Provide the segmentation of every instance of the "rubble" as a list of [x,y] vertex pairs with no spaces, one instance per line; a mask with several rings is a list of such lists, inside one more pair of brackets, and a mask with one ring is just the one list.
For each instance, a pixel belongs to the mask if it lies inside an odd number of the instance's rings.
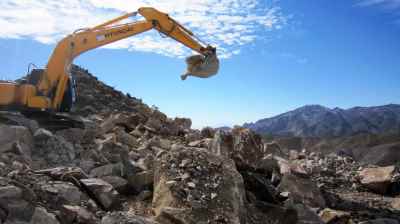
[[179,118],[171,119],[154,107],[147,106],[140,100],[122,93],[102,83],[84,69],[74,66],[73,72],[77,79],[79,97],[76,109],[69,115],[80,119],[85,125],[81,128],[54,129],[42,121],[38,122],[18,113],[0,113],[0,223],[58,223],[62,224],[89,223],[113,224],[120,223],[161,224],[189,224],[196,223],[225,224],[328,223],[396,223],[400,218],[399,202],[400,186],[398,171],[390,165],[379,167],[362,164],[345,154],[321,154],[303,149],[297,141],[289,142],[279,141],[266,143],[260,136],[246,129],[237,127],[231,130],[207,128],[192,131],[190,119]]

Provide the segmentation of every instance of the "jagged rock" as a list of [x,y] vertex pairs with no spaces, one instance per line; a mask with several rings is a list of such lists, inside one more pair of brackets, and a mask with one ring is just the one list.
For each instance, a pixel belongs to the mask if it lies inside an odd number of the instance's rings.
[[6,221],[9,223],[20,221],[29,221],[31,218],[35,209],[31,202],[28,201],[24,198],[23,191],[21,188],[15,186],[9,185],[10,186],[0,187],[0,207],[7,215]]
[[101,221],[101,224],[159,224],[156,222],[152,221],[148,219],[137,216],[123,212],[114,212],[103,217]]
[[113,187],[112,185],[100,179],[96,179],[92,178],[93,179],[81,179],[80,182],[87,190],[89,194],[93,196],[96,202],[100,203],[101,206],[105,209],[109,210],[113,208],[117,207],[120,205],[119,194]]
[[281,148],[279,144],[275,142],[268,142],[270,143],[265,143],[263,146],[263,150],[265,154],[270,154],[275,155],[280,157],[284,157],[285,155]]
[[[33,138],[31,133],[28,128],[21,126],[12,126],[0,125],[0,154],[7,153],[13,153],[18,155],[22,157],[26,162],[30,162],[31,156],[31,150],[33,147]],[[8,160],[3,162],[9,162]]]
[[119,129],[116,133],[116,140],[121,143],[130,147],[135,147],[135,148],[139,146],[139,144],[137,138],[132,135],[131,135],[127,133],[123,130]]
[[115,190],[117,190],[118,193],[125,194],[130,194],[135,192],[131,192],[129,188],[128,181],[125,179],[118,176],[104,176],[100,179],[102,179],[113,186]]
[[[202,139],[201,132],[196,130],[197,131],[190,131],[189,133],[185,134],[185,138],[186,142],[192,143],[191,142],[201,141]],[[191,147],[193,147],[192,145]]]
[[88,200],[88,198],[85,194],[81,192],[79,188],[72,184],[67,182],[57,181],[52,181],[40,186],[40,193],[38,196],[41,200],[45,201],[52,205],[56,208],[64,204],[73,205],[79,205],[83,202]]
[[[245,216],[243,179],[236,170],[233,161],[227,158],[220,157],[208,152],[206,149],[192,148],[181,148],[171,149],[171,151],[162,155],[156,162],[155,167],[155,177],[153,203],[154,211],[160,223],[164,223],[163,208],[170,207],[179,212],[168,220],[179,219],[184,221],[180,223],[194,224],[208,221],[217,223],[225,220],[226,223],[243,223]],[[214,194],[213,200],[211,198],[213,192]]]
[[101,157],[102,158],[97,158],[102,161],[100,162],[111,163],[117,163],[122,161],[127,158],[128,152],[129,151],[127,146],[115,142],[111,139],[107,139],[106,141],[101,143],[97,145],[96,153],[100,153]]
[[187,209],[176,208],[170,207],[163,207],[162,209],[161,207],[160,213],[156,218],[157,221],[164,224],[185,224],[187,223],[185,220],[191,217],[187,217],[187,213],[188,213]]
[[117,124],[123,120],[122,116],[125,116],[122,114],[113,114],[109,116],[104,122],[100,124],[99,129],[99,135],[105,134],[106,133],[112,130]]
[[350,213],[342,211],[333,210],[333,209],[326,208],[319,213],[319,214],[321,218],[325,223],[330,224],[347,224],[350,219]]
[[32,152],[32,157],[34,164],[34,168],[44,168],[62,166],[74,165],[76,157],[77,152],[74,148],[72,144],[66,141],[63,137],[54,135],[50,131],[43,129],[38,129],[34,135],[35,146]]
[[87,175],[81,168],[77,167],[55,167],[57,168],[53,168],[40,170],[35,171],[35,174],[43,174],[48,176],[56,180],[65,181],[71,181],[89,177]]
[[396,198],[394,198],[391,204],[391,207],[395,210],[396,210],[400,211],[400,197]]
[[262,214],[264,217],[263,221],[260,223],[271,223],[284,224],[288,224],[297,223],[298,221],[298,215],[296,210],[292,208],[288,208],[265,202],[260,201],[256,201],[255,205],[258,210],[262,212]]
[[388,166],[386,167],[366,168],[360,171],[359,174],[361,184],[373,191],[378,193],[383,194],[387,193],[389,186],[396,171],[396,167],[394,166]]
[[192,124],[192,123],[191,119],[185,118],[175,118],[174,121],[174,125],[177,126],[182,129],[190,129]]
[[259,171],[268,175],[269,176],[270,176],[275,172],[281,173],[280,170],[281,169],[279,165],[278,160],[271,154],[270,154],[260,159],[260,160],[256,166]]
[[120,177],[124,176],[125,172],[124,171],[123,164],[121,163],[115,163],[113,164],[109,164],[95,168],[90,171],[90,176],[96,178],[100,178],[106,176],[120,176]]
[[297,224],[324,224],[324,223],[318,215],[318,214],[308,207],[306,205],[297,203],[285,203],[291,205],[287,207],[290,207],[296,210],[298,215],[298,220]]
[[83,207],[77,206],[63,205],[61,210],[60,213],[60,219],[62,220],[62,224],[95,224],[99,222],[95,216],[89,211]]
[[212,138],[214,137],[216,132],[213,128],[209,127],[206,127],[201,130],[201,134],[202,138]]
[[136,192],[140,192],[144,190],[147,190],[153,187],[154,177],[154,172],[152,171],[144,171],[137,173],[128,177],[128,184],[131,188],[135,189]]
[[246,169],[250,167],[254,169],[256,165],[260,160],[264,156],[262,146],[261,137],[257,135],[246,129],[234,129],[231,133],[227,133],[220,130],[216,132],[211,148],[211,151],[217,155],[219,155],[232,158],[235,162],[237,167],[240,169]]
[[277,200],[278,193],[270,181],[262,175],[257,173],[247,172],[241,172],[242,176],[244,180],[245,188],[248,191],[252,192],[257,198],[257,199],[265,202],[274,203],[278,203],[278,198]]
[[358,224],[399,224],[399,222],[397,220],[385,218],[380,218],[382,219],[377,219],[366,221],[361,222]]
[[44,208],[40,207],[36,207],[36,208],[30,223],[33,224],[59,224],[59,222],[54,214],[47,212],[48,211]]
[[211,152],[219,156],[222,156],[228,158],[230,157],[234,147],[233,142],[233,136],[224,132],[220,131],[217,131],[215,134],[213,141],[211,145]]
[[310,179],[297,176],[291,174],[287,174],[282,177],[281,183],[279,185],[278,190],[282,192],[285,191],[290,192],[290,197],[297,203],[303,203],[311,207],[325,208],[325,201],[323,196],[319,188]]

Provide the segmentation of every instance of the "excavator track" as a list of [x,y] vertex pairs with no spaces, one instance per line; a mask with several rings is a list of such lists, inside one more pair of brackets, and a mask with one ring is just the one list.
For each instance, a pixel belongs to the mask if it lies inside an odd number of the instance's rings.
[[43,111],[26,111],[20,112],[4,111],[0,111],[0,123],[11,125],[19,125],[26,126],[29,122],[29,120],[34,120],[38,122],[39,126],[48,130],[53,131],[57,131],[71,128],[75,128],[84,129],[85,127],[84,122],[69,115],[52,113]]
[[30,119],[35,120],[39,123],[40,126],[52,131],[56,131],[65,129],[74,128],[84,129],[85,127],[84,123],[82,121],[78,120],[73,117],[72,116],[63,114],[47,112],[40,111],[36,112],[23,112],[21,113]]

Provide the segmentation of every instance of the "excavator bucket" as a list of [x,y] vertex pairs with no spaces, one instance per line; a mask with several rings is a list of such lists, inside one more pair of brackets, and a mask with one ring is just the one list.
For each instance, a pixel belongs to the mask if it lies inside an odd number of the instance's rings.
[[218,73],[219,69],[219,61],[216,55],[205,56],[201,55],[194,55],[186,58],[187,67],[187,71],[181,76],[182,80],[184,80],[189,76],[193,76],[201,78],[208,78]]

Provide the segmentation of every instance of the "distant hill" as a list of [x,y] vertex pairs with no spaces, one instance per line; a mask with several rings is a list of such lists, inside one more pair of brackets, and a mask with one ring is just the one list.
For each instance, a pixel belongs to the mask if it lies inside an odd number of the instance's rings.
[[278,136],[314,137],[342,137],[365,133],[374,134],[378,134],[390,132],[400,132],[400,105],[392,104],[388,105],[372,107],[356,107],[349,109],[336,108],[332,109],[319,105],[308,105],[282,114],[274,117],[260,120],[254,123],[247,123],[242,126],[249,128],[261,134],[266,134]]

